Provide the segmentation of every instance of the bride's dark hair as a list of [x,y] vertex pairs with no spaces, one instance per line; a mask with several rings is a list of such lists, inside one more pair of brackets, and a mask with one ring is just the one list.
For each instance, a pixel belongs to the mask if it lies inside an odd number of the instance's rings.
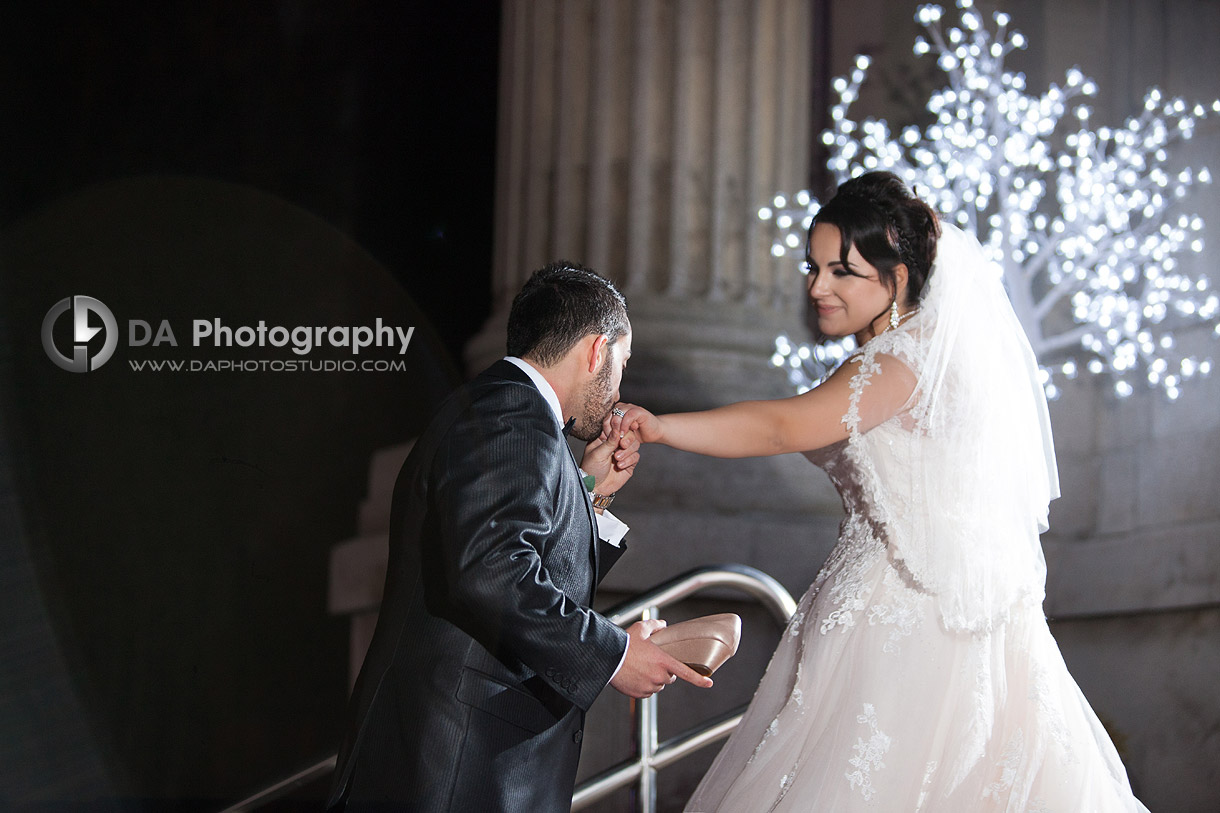
[[906,293],[909,304],[918,304],[935,259],[937,239],[940,233],[939,221],[935,213],[926,203],[914,196],[900,178],[890,172],[874,171],[852,178],[839,186],[834,197],[817,212],[810,230],[819,223],[835,225],[841,232],[841,260],[845,265],[853,243],[864,259],[878,270],[882,282],[892,291],[896,290],[895,267],[902,262],[909,272]]

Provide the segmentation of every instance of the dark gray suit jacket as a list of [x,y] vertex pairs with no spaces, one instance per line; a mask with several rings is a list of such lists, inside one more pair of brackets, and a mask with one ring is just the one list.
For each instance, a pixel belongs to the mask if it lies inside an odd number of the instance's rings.
[[428,811],[569,811],[582,738],[584,713],[620,665],[627,634],[589,608],[599,578],[621,551],[597,540],[595,518],[576,463],[544,397],[520,369],[503,360],[449,397],[417,442],[397,479],[392,504],[389,559],[384,597],[376,630],[353,694],[350,719],[340,752],[329,807],[347,801],[349,809]]

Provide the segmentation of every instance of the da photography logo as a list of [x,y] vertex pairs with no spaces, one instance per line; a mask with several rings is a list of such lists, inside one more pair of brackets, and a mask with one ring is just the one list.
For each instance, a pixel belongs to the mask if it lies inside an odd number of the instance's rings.
[[[196,349],[211,347],[229,357],[225,358],[174,357],[172,350],[152,351],[153,358],[138,358],[149,348],[180,348],[174,328],[168,320],[127,319],[127,346],[137,356],[126,360],[132,372],[357,372],[406,372],[405,356],[416,327],[387,324],[380,316],[370,325],[269,325],[261,318],[254,324],[227,325],[221,318],[193,319],[190,345]],[[71,296],[58,301],[44,316],[41,333],[44,350],[52,362],[68,372],[83,373],[95,370],[108,363],[121,339],[119,326],[113,312],[99,300],[88,296]],[[315,354],[325,356],[333,354],[333,349],[346,350],[350,358],[309,358]],[[63,317],[71,311],[66,325]]]
[[[42,325],[42,340],[45,352],[56,365],[69,372],[82,373],[97,369],[106,363],[112,355],[118,342],[118,329],[116,320],[107,306],[97,299],[87,296],[72,296],[59,301],[47,312]],[[71,359],[64,355],[55,343],[54,328],[60,317],[68,311],[72,312],[72,334],[73,342]],[[89,342],[101,331],[105,331],[101,349],[91,359],[89,355]],[[90,313],[96,314],[102,323],[102,327],[90,327]]]

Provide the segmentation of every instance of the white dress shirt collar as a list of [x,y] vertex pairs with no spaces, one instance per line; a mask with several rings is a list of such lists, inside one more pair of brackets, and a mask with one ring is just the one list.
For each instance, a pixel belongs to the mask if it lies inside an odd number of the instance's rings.
[[557,421],[561,427],[566,423],[562,415],[562,409],[557,395],[550,383],[542,376],[540,372],[529,363],[518,357],[506,356],[504,360],[510,362],[525,372],[548,403]]

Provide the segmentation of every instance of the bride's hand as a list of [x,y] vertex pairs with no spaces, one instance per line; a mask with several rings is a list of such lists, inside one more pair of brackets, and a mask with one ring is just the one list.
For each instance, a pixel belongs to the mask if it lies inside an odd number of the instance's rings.
[[622,438],[615,437],[617,442],[611,441],[604,430],[603,434],[586,445],[580,468],[595,478],[594,491],[607,496],[616,493],[630,479],[639,460],[639,443],[634,433],[628,433]]
[[664,427],[661,419],[643,407],[620,402],[617,408],[622,415],[612,413],[608,418],[603,432],[612,438],[624,437],[630,432],[635,432],[641,443],[661,443],[664,436]]

